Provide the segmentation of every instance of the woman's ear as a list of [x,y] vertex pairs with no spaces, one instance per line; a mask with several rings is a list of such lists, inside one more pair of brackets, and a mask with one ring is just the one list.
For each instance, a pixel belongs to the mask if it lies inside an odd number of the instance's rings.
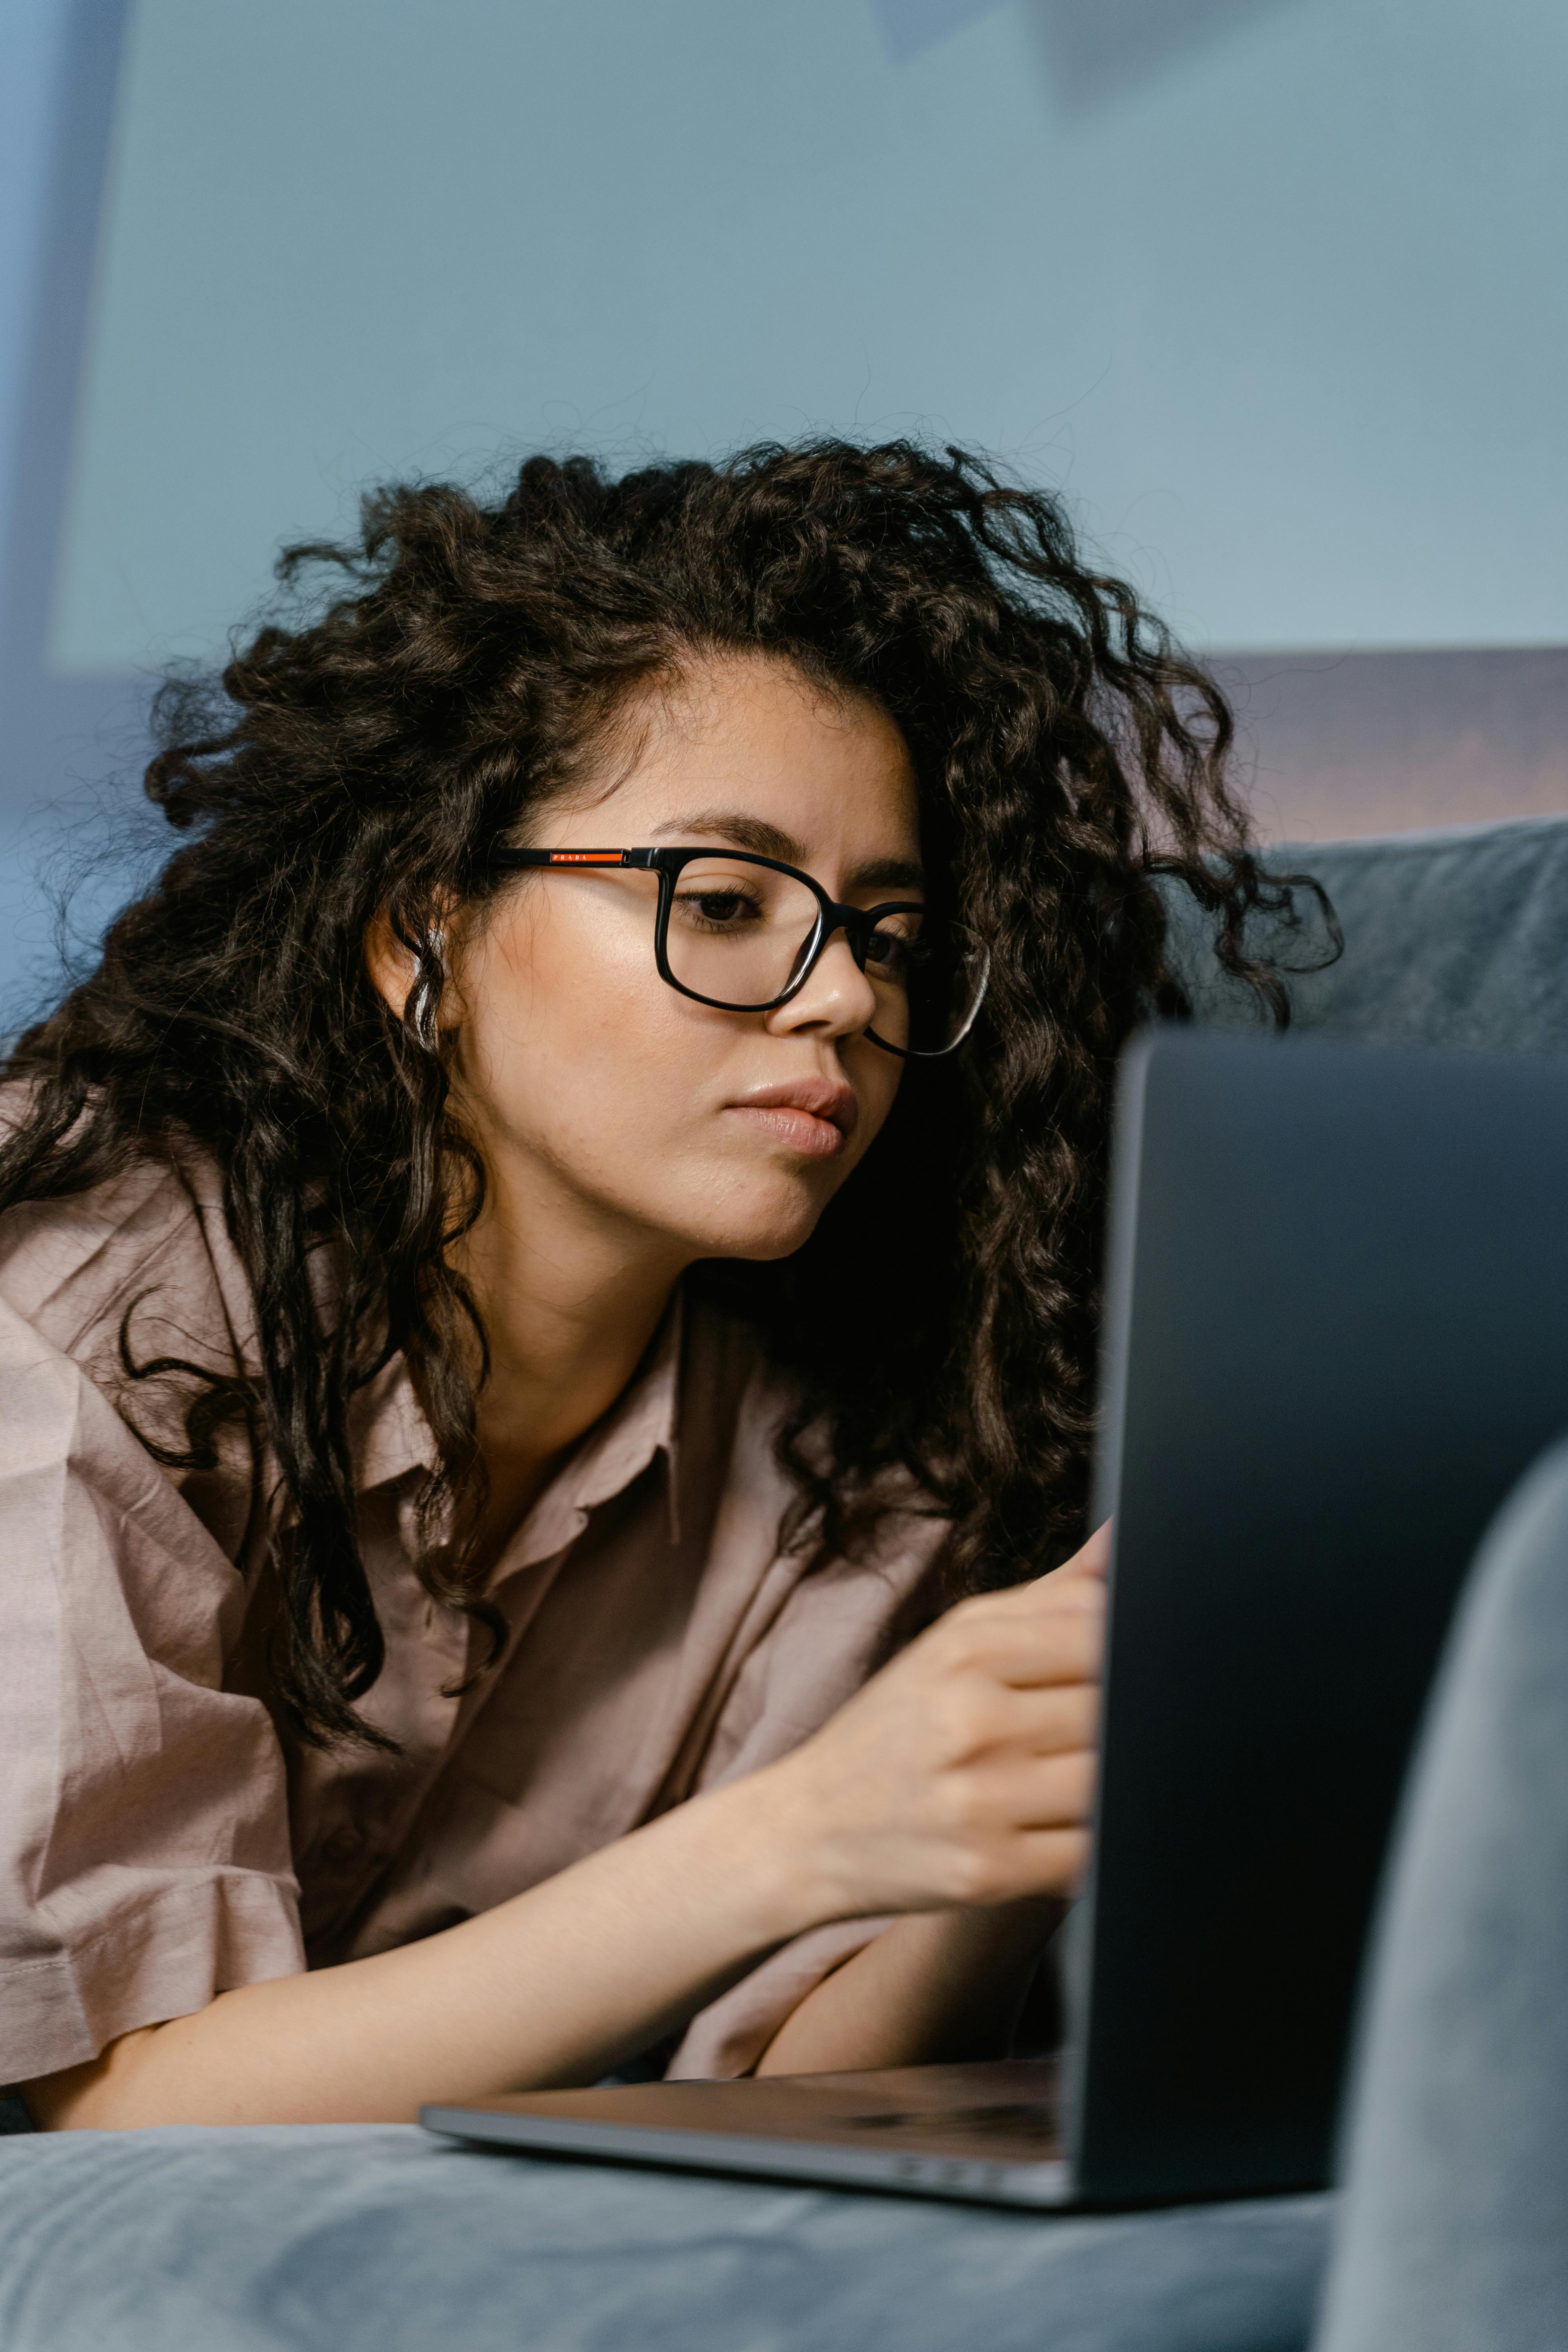
[[364,964],[371,982],[396,1020],[402,1023],[407,1000],[418,979],[417,959],[400,938],[385,908],[378,911],[366,928],[363,943]]
[[444,984],[449,977],[447,963],[449,932],[438,912],[430,920],[426,932],[435,958],[423,957],[406,942],[387,908],[380,909],[367,925],[363,941],[364,966],[373,985],[398,1023],[406,1020],[410,999],[419,992],[428,1007],[434,1027],[453,1027],[459,1014],[453,990]]

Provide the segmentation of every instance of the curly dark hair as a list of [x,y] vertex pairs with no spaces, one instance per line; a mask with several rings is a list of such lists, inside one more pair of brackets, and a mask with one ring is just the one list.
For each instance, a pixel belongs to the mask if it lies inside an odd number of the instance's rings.
[[482,1617],[471,1541],[485,1487],[475,1440],[474,1303],[447,1254],[483,1201],[484,1171],[449,1103],[447,1069],[386,1009],[365,972],[366,926],[384,913],[411,948],[427,950],[437,908],[513,887],[490,863],[532,810],[579,778],[633,691],[717,653],[773,656],[889,713],[910,750],[934,886],[991,946],[992,986],[972,1039],[952,1060],[910,1066],[875,1153],[897,1181],[847,1185],[791,1260],[701,1266],[692,1276],[754,1321],[799,1399],[780,1443],[799,1495],[785,1539],[831,1551],[862,1541],[901,1470],[950,1520],[946,1570],[953,1592],[1012,1581],[1054,1564],[1079,1539],[1085,1506],[1110,1101],[1117,1052],[1138,1022],[1190,1011],[1166,937],[1173,880],[1209,915],[1218,960],[1282,1025],[1288,999],[1275,965],[1247,944],[1251,917],[1292,922],[1291,881],[1262,873],[1226,775],[1234,731],[1225,698],[1121,583],[1087,566],[1060,505],[963,452],[823,441],[609,476],[591,459],[530,457],[504,497],[442,486],[390,487],[366,499],[358,541],[287,551],[279,576],[300,600],[237,647],[219,680],[166,685],[145,790],[187,842],[106,934],[100,962],[14,1050],[8,1075],[30,1082],[26,1111],[0,1152],[0,1208],[77,1193],[144,1156],[210,1153],[255,1300],[261,1370],[253,1381],[194,1365],[183,1464],[209,1465],[219,1423],[244,1415],[266,1446],[295,1527],[273,1555],[285,1601],[279,1689],[305,1738],[373,1738],[354,1706],[377,1676],[384,1647],[356,1540],[349,1401],[401,1350],[444,1465],[426,1496],[422,1576],[431,1594]]

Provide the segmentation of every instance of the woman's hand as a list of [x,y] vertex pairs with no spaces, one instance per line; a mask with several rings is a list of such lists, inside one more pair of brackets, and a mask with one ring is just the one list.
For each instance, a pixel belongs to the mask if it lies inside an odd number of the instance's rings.
[[1063,1568],[1029,1584],[960,1602],[877,1675],[821,1731],[763,1774],[784,1832],[802,1857],[810,1908],[821,1916],[994,1905],[1075,1892],[1086,1864],[1095,1781],[1109,1523]]

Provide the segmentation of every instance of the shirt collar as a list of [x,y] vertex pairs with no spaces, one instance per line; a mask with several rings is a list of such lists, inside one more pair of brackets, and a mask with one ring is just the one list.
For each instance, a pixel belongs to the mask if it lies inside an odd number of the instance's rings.
[[[622,1493],[663,1454],[669,1540],[679,1542],[679,1454],[684,1304],[679,1285],[639,1366],[615,1405],[579,1441],[502,1553],[489,1581],[492,1586],[519,1570],[554,1555],[582,1533],[591,1509]],[[436,1444],[401,1354],[356,1398],[350,1422],[358,1491],[364,1492],[437,1466]]]

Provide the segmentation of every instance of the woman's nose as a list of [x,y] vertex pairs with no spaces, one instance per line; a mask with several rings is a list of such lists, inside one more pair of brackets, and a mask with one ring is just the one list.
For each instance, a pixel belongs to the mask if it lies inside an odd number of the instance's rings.
[[797,995],[765,1016],[765,1025],[773,1034],[785,1034],[803,1029],[817,1029],[833,1035],[856,1034],[869,1025],[876,1010],[875,992],[849,947],[845,935],[841,932],[831,938]]

